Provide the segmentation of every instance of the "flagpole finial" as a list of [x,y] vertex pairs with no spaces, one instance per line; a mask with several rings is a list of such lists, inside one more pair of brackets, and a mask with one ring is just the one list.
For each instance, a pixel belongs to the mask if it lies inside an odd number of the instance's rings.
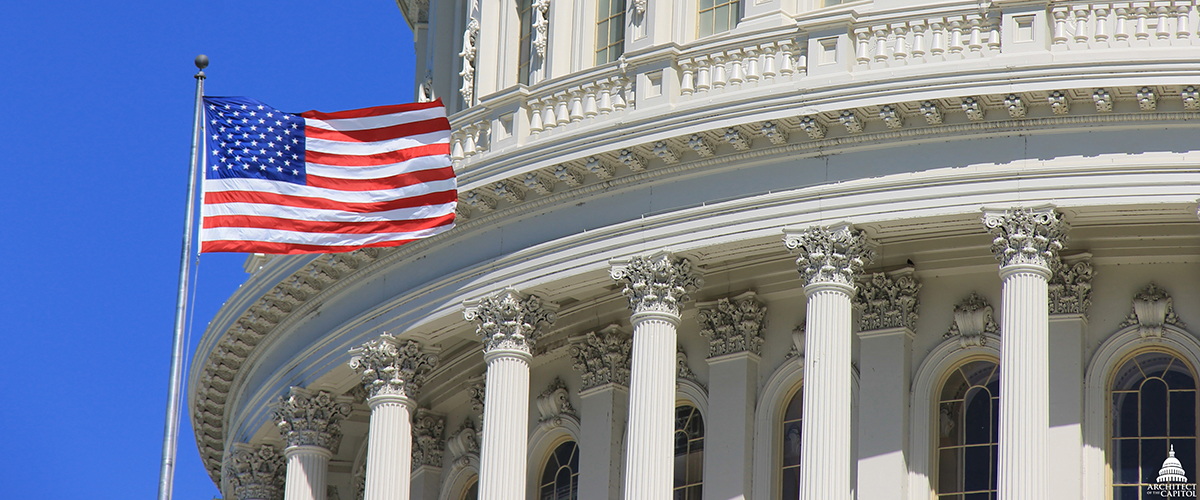
[[194,61],[195,65],[200,70],[195,77],[202,80],[205,76],[204,70],[209,64],[209,60],[207,56],[203,54],[196,56]]

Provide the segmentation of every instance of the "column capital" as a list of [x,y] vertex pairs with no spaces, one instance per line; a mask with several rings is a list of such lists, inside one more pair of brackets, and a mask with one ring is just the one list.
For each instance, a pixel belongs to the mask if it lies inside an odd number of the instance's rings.
[[583,336],[572,339],[571,354],[574,361],[573,368],[581,373],[582,385],[580,392],[607,384],[613,384],[628,388],[631,370],[631,355],[633,342],[630,336],[619,331],[617,325],[611,325],[597,332],[590,332]]
[[526,353],[530,353],[537,339],[543,332],[544,328],[553,324],[557,319],[556,313],[557,305],[543,300],[535,295],[525,295],[509,287],[492,295],[464,303],[464,316],[467,321],[474,321],[477,325],[477,332],[483,339],[485,352],[501,349],[522,351]]
[[798,254],[796,264],[806,286],[827,283],[837,284],[853,287],[855,279],[862,269],[873,260],[875,243],[866,236],[863,231],[855,229],[848,223],[844,222],[825,227],[811,227],[804,229],[784,229],[784,241],[787,248]]
[[905,328],[915,331],[915,326],[918,316],[920,282],[912,274],[912,268],[908,267],[891,276],[884,273],[875,273],[858,284],[856,293],[852,300],[853,306],[860,311],[859,331],[864,331],[897,328]]
[[326,391],[311,391],[298,387],[291,387],[288,395],[282,396],[275,405],[275,422],[288,447],[315,446],[335,453],[342,436],[340,421],[351,413],[351,407],[348,397],[336,397]]
[[709,358],[740,352],[749,352],[757,355],[761,355],[762,332],[765,322],[766,306],[756,296],[754,291],[748,291],[731,298],[722,298],[716,301],[697,304],[699,311],[697,319],[700,324],[700,334],[710,340]]
[[1042,207],[1001,209],[984,209],[983,224],[994,238],[991,249],[1002,268],[1013,265],[1023,264],[1039,266],[1049,270],[1058,259],[1058,251],[1064,248],[1069,226],[1051,205]]
[[426,408],[418,408],[413,418],[412,427],[412,470],[423,466],[443,467],[443,440],[445,424],[444,416]]
[[418,394],[428,372],[437,366],[439,359],[437,355],[422,352],[421,344],[413,340],[399,341],[389,334],[383,334],[378,338],[363,344],[351,350],[350,367],[361,374],[363,386],[367,390],[368,402],[378,396],[399,396],[412,399]]
[[1090,260],[1091,254],[1084,254],[1064,258],[1053,268],[1051,277],[1048,284],[1049,306],[1050,315],[1069,314],[1077,314],[1086,316],[1091,304],[1090,298],[1091,286],[1094,270]]
[[690,260],[676,257],[670,252],[661,251],[647,256],[635,256],[628,259],[614,259],[610,261],[611,269],[610,275],[615,281],[624,283],[625,287],[622,292],[629,300],[629,307],[635,314],[660,313],[678,317],[683,303],[689,298],[689,292],[703,286],[703,280],[699,273],[695,272]]
[[247,445],[236,445],[223,476],[234,489],[234,494],[238,500],[280,500],[284,491],[286,464],[283,455],[271,445],[263,445],[256,449]]

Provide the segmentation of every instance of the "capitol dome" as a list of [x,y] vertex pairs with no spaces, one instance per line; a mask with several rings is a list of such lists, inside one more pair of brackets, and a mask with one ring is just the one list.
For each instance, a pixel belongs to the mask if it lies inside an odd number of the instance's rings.
[[1172,482],[1187,482],[1187,478],[1180,462],[1175,456],[1174,446],[1171,445],[1168,458],[1164,460],[1157,479],[1157,483]]
[[920,500],[985,497],[1012,500],[1137,498],[1160,464],[1139,462],[1140,450],[1167,436],[1182,450],[1161,469],[1169,479],[1196,463],[1195,409],[1173,403],[1196,397],[1200,315],[1200,14],[1195,1],[1123,3],[1041,0],[398,0],[416,39],[415,100],[445,102],[453,132],[449,146],[459,186],[455,229],[408,245],[329,255],[249,256],[246,280],[208,325],[191,367],[188,406],[202,460],[227,500],[475,500],[728,500]]

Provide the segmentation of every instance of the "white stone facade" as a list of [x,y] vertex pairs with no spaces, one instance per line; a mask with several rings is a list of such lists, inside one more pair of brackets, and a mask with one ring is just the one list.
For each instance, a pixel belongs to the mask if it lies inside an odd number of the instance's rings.
[[[399,0],[400,8],[417,36],[416,100],[444,99],[454,131],[450,150],[461,186],[456,230],[400,247],[321,256],[253,257],[247,281],[213,319],[194,358],[188,403],[202,458],[227,499],[469,499],[473,490],[485,499],[667,500],[680,469],[701,500],[852,499],[927,500],[987,490],[1002,499],[1115,498],[1154,482],[1170,453],[1172,476],[1197,477],[1196,375],[1199,361],[1200,287],[1200,9],[1195,1],[1125,3],[877,0],[825,6],[814,0],[536,0]],[[1153,395],[1125,387],[1131,366],[1165,385],[1174,412],[1164,431],[1122,428],[1127,412],[1154,419]],[[620,57],[598,64],[598,25],[623,24]],[[680,407],[696,408],[704,429],[674,432]],[[1129,479],[1128,445],[1147,456]],[[733,7],[737,24],[722,32],[717,23]],[[973,464],[987,460],[982,484]]]

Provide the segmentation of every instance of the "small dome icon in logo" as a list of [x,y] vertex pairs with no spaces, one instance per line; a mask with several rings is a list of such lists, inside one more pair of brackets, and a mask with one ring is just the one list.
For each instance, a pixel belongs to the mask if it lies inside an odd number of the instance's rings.
[[1173,482],[1185,483],[1188,481],[1183,468],[1179,460],[1175,456],[1173,445],[1170,447],[1168,459],[1164,460],[1157,479],[1157,483],[1175,483]]

